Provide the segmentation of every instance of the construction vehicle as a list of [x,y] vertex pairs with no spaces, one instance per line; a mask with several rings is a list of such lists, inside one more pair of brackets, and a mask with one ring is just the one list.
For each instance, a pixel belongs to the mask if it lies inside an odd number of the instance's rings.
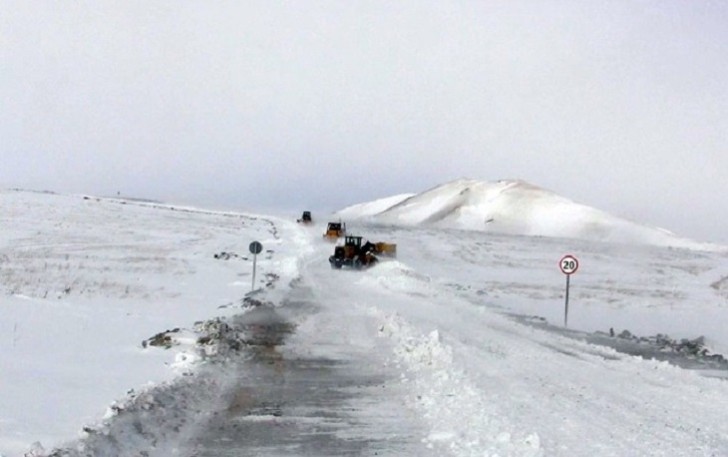
[[356,269],[367,268],[372,266],[379,261],[373,252],[375,244],[368,242],[362,245],[362,236],[346,235],[344,245],[335,246],[334,253],[329,259],[332,268],[339,269],[343,267],[347,267]]
[[340,221],[338,222],[330,222],[328,223],[326,231],[323,236],[324,238],[332,241],[336,241],[337,239],[346,235],[346,224]]
[[310,224],[313,222],[312,219],[311,212],[309,211],[303,211],[302,217],[296,220],[298,221],[296,222],[306,224]]

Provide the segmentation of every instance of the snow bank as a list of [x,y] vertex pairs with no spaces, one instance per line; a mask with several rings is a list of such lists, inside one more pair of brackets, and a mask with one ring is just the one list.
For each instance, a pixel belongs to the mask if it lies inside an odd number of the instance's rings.
[[409,384],[413,392],[413,407],[423,410],[425,416],[434,426],[425,441],[429,447],[443,446],[456,456],[479,455],[501,455],[531,457],[544,456],[538,433],[515,430],[499,418],[489,406],[489,401],[469,379],[467,373],[453,363],[453,349],[442,341],[440,332],[436,330],[423,334],[398,314],[382,314],[380,310],[375,311],[384,323],[380,330],[381,336],[393,339],[395,343],[395,354],[397,359],[405,368],[409,374],[403,376],[402,382]]
[[[393,360],[403,372],[400,382],[407,385],[409,407],[421,412],[430,425],[430,431],[422,440],[428,447],[458,456],[483,455],[502,455],[526,457],[544,456],[538,434],[532,430],[525,432],[502,418],[496,409],[492,408],[490,397],[476,385],[467,370],[456,360],[454,348],[444,340],[440,329],[434,325],[438,318],[428,313],[428,305],[419,309],[397,304],[403,295],[419,303],[451,299],[431,278],[415,271],[400,262],[384,262],[358,279],[357,285],[365,290],[378,291],[382,306],[369,308],[369,313],[380,323],[378,335],[391,341],[393,345]],[[414,317],[416,321],[410,321],[405,315]]]

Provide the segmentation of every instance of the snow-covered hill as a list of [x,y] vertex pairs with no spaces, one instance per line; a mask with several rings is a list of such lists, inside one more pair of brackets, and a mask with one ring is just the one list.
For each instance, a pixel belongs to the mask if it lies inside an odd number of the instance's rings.
[[708,249],[714,246],[679,237],[666,230],[635,223],[573,201],[541,188],[520,180],[503,180],[495,182],[487,182],[469,179],[460,179],[436,187],[418,194],[404,194],[351,206],[336,212],[339,217],[350,219],[366,219],[387,225],[425,226],[474,230],[504,234],[572,238],[588,240]]

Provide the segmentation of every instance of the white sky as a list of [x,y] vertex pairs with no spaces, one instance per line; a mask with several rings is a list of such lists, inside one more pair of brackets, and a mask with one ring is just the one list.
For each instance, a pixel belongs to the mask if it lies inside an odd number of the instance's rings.
[[651,0],[641,1],[311,1],[52,1],[0,0],[0,186],[102,194],[122,194],[174,201],[241,208],[332,209],[401,192],[417,192],[461,176],[487,180],[520,178],[591,206],[698,239],[728,243],[723,203],[728,191],[728,2],[714,1]]

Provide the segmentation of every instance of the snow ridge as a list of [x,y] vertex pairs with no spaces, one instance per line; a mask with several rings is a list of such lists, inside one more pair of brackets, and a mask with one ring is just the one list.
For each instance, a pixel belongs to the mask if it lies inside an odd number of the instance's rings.
[[[442,341],[439,331],[435,329],[428,334],[422,334],[397,313],[379,315],[384,323],[380,329],[380,336],[393,339],[395,343],[395,356],[411,376],[403,375],[400,381],[411,386],[411,390],[416,393],[410,400],[413,408],[423,410],[426,419],[432,423],[432,430],[424,441],[429,448],[445,448],[455,456],[505,455],[524,457],[540,457],[544,455],[538,434],[512,431],[497,415],[492,413],[487,401],[476,387],[467,378],[467,374],[453,364],[453,349]],[[461,422],[467,417],[467,427]]]

